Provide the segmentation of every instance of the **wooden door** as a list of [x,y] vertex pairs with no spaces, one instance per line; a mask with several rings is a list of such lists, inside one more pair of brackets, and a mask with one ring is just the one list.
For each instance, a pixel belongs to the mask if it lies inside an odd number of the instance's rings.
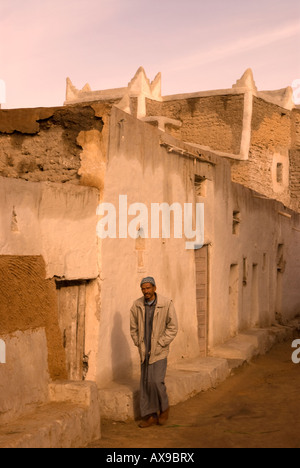
[[57,283],[58,302],[59,322],[60,327],[63,337],[64,345],[66,356],[66,363],[69,380],[83,380],[85,371],[84,367],[85,349],[85,317],[86,295],[86,285],[84,281],[61,281]]
[[208,246],[204,246],[204,247],[195,251],[196,277],[196,292],[197,312],[198,332],[198,336],[200,355],[204,357],[207,355],[207,343],[208,321]]

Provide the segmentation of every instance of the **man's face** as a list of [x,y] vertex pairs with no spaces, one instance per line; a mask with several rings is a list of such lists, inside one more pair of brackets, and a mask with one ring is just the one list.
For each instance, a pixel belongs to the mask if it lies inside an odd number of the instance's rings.
[[154,286],[150,283],[146,283],[141,286],[142,292],[146,300],[149,301],[153,300],[155,297],[156,287]]

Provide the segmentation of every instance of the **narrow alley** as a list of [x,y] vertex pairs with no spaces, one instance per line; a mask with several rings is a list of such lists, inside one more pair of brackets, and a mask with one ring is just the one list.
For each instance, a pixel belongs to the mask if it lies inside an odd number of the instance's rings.
[[193,398],[172,408],[169,423],[163,427],[157,426],[144,430],[138,428],[137,422],[130,421],[125,423],[119,423],[107,420],[102,420],[102,439],[89,445],[88,448],[300,448],[300,401],[299,397],[300,379],[300,365],[292,363],[292,354],[294,350],[291,346],[291,342],[287,341],[276,345],[269,354],[257,358],[250,363],[237,370],[234,374],[216,389],[200,394]]

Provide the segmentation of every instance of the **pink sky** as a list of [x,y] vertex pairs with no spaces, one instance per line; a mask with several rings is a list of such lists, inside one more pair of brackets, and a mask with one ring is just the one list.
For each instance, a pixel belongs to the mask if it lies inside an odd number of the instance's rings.
[[65,80],[68,75],[78,89],[88,82],[94,90],[126,86],[139,67],[143,65],[150,80],[160,71],[162,75],[163,95],[231,87],[247,68],[252,68],[258,89],[276,89],[286,87],[300,77],[300,4],[299,0],[174,0],[0,0],[0,78],[6,82],[6,102],[2,108],[49,106],[62,105],[65,97]]

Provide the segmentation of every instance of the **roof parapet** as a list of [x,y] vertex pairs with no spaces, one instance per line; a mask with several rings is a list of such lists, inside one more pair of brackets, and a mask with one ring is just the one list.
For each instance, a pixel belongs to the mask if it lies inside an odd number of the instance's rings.
[[289,87],[278,90],[266,91],[258,91],[254,78],[252,69],[249,67],[230,89],[205,91],[201,91],[197,93],[187,93],[162,97],[161,92],[161,73],[157,74],[152,82],[149,80],[143,67],[139,67],[137,71],[126,87],[110,89],[99,91],[92,91],[90,85],[86,84],[81,90],[77,89],[69,78],[67,78],[66,97],[65,105],[86,102],[101,100],[114,100],[118,101],[117,106],[128,113],[130,108],[129,103],[130,97],[134,97],[138,98],[138,106],[137,113],[139,118],[146,117],[145,99],[148,98],[158,101],[165,101],[177,99],[184,99],[191,97],[211,96],[223,94],[242,94],[249,93],[264,100],[289,110],[293,109],[295,105],[293,97],[293,89]]
[[117,106],[128,113],[130,108],[129,97],[138,97],[138,108],[137,113],[138,118],[144,117],[146,114],[145,99],[148,98],[156,100],[161,100],[161,73],[157,74],[152,82],[148,78],[143,67],[140,67],[137,71],[127,87],[110,89],[99,91],[92,91],[88,83],[80,90],[77,89],[69,78],[67,78],[66,97],[65,105],[78,103],[112,99],[113,100],[118,100]]
[[289,87],[277,90],[271,91],[262,91],[258,93],[258,97],[259,97],[267,101],[284,108],[288,110],[291,110],[296,107],[295,105],[293,91],[292,87],[289,86]]
[[241,92],[250,92],[254,95],[266,101],[274,104],[284,108],[288,110],[292,110],[295,106],[293,95],[293,89],[289,86],[285,88],[277,90],[263,91],[258,91],[255,82],[252,70],[249,67],[245,72],[241,78],[237,80],[236,84],[232,86],[232,88]]
[[239,91],[243,91],[245,92],[250,91],[254,94],[258,93],[257,92],[257,88],[254,79],[253,73],[251,68],[248,68],[242,76],[232,87],[234,89],[239,89]]

